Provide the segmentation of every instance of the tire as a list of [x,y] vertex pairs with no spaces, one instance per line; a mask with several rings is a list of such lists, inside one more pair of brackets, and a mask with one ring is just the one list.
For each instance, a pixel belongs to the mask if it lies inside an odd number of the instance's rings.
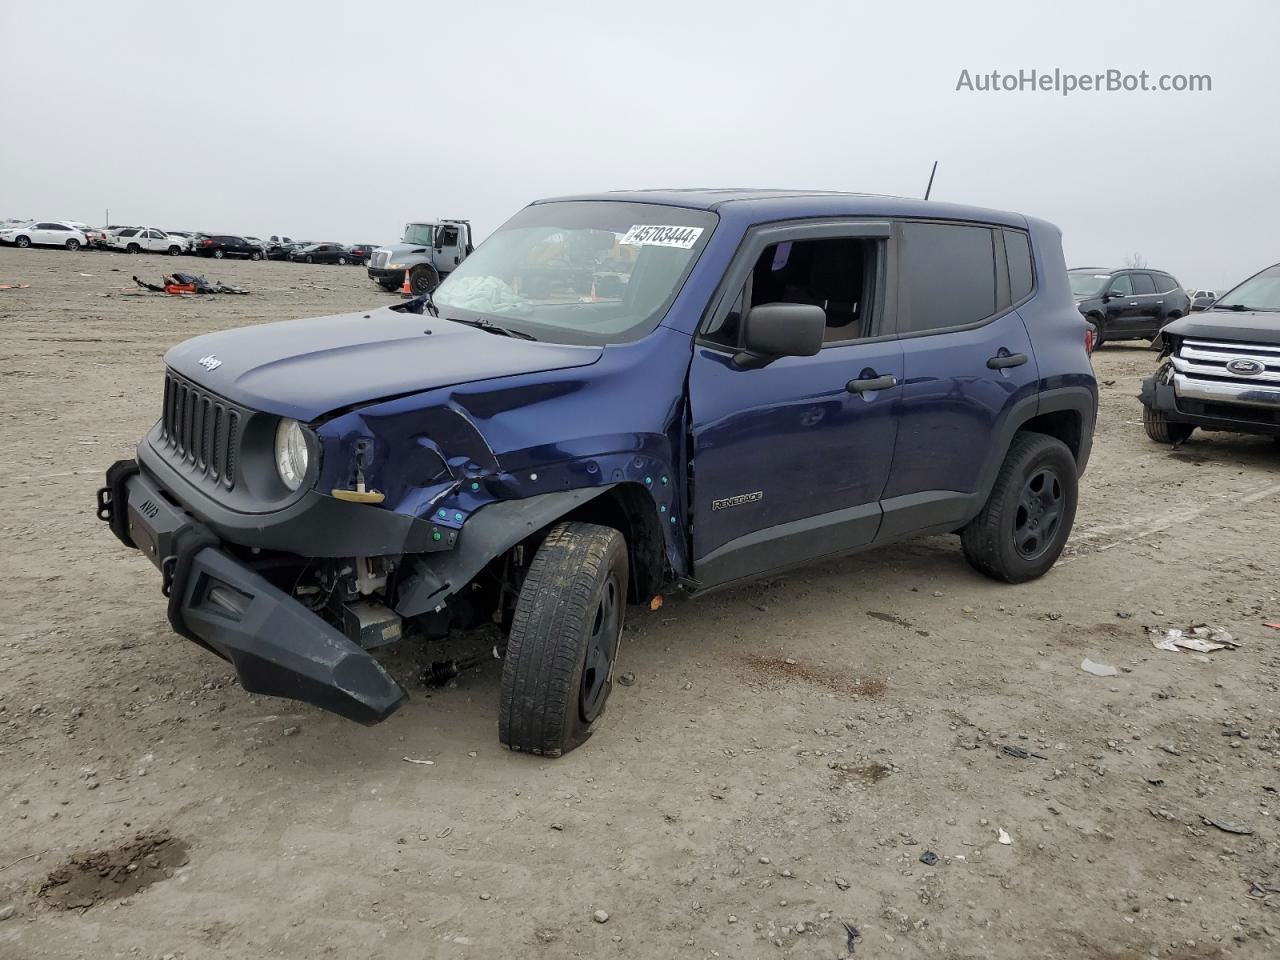
[[306,263],[310,264],[314,263],[314,259],[312,255],[307,255],[305,259]]
[[258,261],[262,259],[262,255],[260,251],[254,251],[250,254],[249,259],[253,261]]
[[586,742],[603,714],[613,684],[612,674],[624,621],[628,579],[628,559],[625,538],[615,529],[582,522],[556,524],[539,548],[527,572],[517,602],[503,668],[499,712],[499,740],[511,750],[555,758]]
[[133,255],[140,254],[141,250],[140,246],[135,243],[129,243],[126,249],[126,253]]
[[173,256],[179,256],[182,251],[180,247],[176,246],[170,246],[167,251],[168,255]]
[[1095,350],[1106,342],[1106,338],[1104,332],[1103,319],[1100,315],[1092,314],[1085,317],[1095,326],[1093,349]]
[[221,249],[214,249],[212,256],[218,259],[223,259],[225,256],[225,252]]
[[412,269],[410,276],[410,291],[415,295],[433,292],[440,282],[438,273],[431,265],[421,265]]
[[20,248],[29,248],[31,244],[30,238],[26,236],[18,236],[15,240],[16,246]]
[[65,243],[65,248],[69,251],[74,252],[80,250],[80,242],[73,238],[67,240]]
[[1042,434],[1023,431],[1016,434],[985,505],[977,516],[960,532],[964,555],[973,568],[993,579],[1019,584],[1040,577],[1054,565],[1068,538],[1076,512],[1078,493],[1077,464],[1071,452],[1061,440]]
[[346,265],[347,261],[345,257],[340,257],[336,260],[338,265]]
[[1165,412],[1143,404],[1143,423],[1146,434],[1153,442],[1168,444],[1179,444],[1187,440],[1195,430],[1194,425],[1170,421]]

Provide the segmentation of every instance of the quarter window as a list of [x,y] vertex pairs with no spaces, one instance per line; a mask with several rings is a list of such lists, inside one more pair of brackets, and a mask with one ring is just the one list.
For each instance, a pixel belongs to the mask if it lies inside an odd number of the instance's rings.
[[996,287],[993,237],[991,228],[965,225],[909,222],[902,226],[902,242],[899,256],[901,308],[899,314],[899,333],[917,333],[975,323],[993,315],[996,309]]
[[1010,295],[1013,303],[1018,303],[1031,293],[1033,286],[1033,272],[1029,238],[1027,234],[1020,231],[1006,230],[1004,236],[1009,275]]

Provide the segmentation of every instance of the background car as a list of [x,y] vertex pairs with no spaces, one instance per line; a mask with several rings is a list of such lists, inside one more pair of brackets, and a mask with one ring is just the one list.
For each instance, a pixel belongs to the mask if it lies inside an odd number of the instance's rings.
[[24,226],[8,228],[0,231],[0,240],[23,248],[37,245],[64,247],[69,250],[77,250],[87,244],[87,238],[84,233],[64,222],[52,221],[37,221]]
[[1215,303],[1218,298],[1215,291],[1206,289],[1196,289],[1189,292],[1192,301],[1191,306],[1191,310],[1195,312],[1203,311],[1208,309]]
[[360,265],[368,264],[367,263],[377,245],[373,244],[360,243],[351,245],[349,249],[351,256],[351,262]]
[[194,251],[201,256],[221,259],[225,257],[241,257],[256,261],[264,258],[264,252],[260,246],[239,235],[209,234],[201,236]]
[[1170,273],[1152,268],[1131,269],[1077,268],[1069,271],[1069,278],[1078,309],[1095,328],[1094,343],[1095,348],[1110,340],[1153,339],[1164,325],[1189,313],[1191,309],[1191,298]]
[[302,248],[306,244],[290,241],[281,241],[277,240],[269,243],[266,253],[267,259],[272,260],[288,260],[290,254],[294,251]]
[[171,236],[164,231],[154,227],[139,227],[120,230],[107,236],[106,243],[108,248],[133,254],[145,252],[163,253],[174,256],[181,254],[188,246],[186,239],[176,236]]
[[352,261],[351,253],[344,245],[330,242],[312,244],[291,252],[288,258],[295,262],[318,263],[328,263],[344,265]]

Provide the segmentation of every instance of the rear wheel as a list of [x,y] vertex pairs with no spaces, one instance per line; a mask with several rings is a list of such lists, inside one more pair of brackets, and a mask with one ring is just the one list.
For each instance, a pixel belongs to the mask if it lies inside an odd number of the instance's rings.
[[1193,425],[1169,420],[1165,412],[1143,404],[1143,423],[1145,431],[1150,439],[1158,443],[1179,444],[1187,440],[1195,430]]
[[305,258],[305,262],[310,264],[314,263],[314,259],[312,255],[307,255]]
[[222,249],[214,249],[213,256],[218,259],[224,258],[225,254]]
[[181,248],[175,245],[176,246],[170,246],[167,251],[170,256],[178,256],[181,252]]
[[992,578],[1016,584],[1040,577],[1052,567],[1064,547],[1074,521],[1078,497],[1077,466],[1072,453],[1062,441],[1041,433],[1017,433],[982,512],[960,532],[965,557],[975,569]]
[[588,740],[604,710],[613,685],[612,675],[624,621],[628,571],[627,549],[623,534],[611,528],[580,522],[566,522],[554,527],[540,546],[526,574],[516,606],[503,669],[499,714],[499,740],[511,749],[555,758]]
[[127,245],[126,252],[129,254],[138,254],[142,251],[139,245],[135,243],[131,243]]
[[262,253],[256,250],[251,253],[249,258],[253,261],[258,261],[262,259]]
[[79,241],[73,238],[67,240],[65,244],[66,249],[73,252],[79,250],[81,245]]

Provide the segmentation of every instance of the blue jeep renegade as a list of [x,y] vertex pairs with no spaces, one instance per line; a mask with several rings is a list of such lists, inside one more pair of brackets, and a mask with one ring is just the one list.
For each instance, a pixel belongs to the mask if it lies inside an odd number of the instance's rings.
[[958,533],[966,557],[980,573],[1015,584],[1045,574],[1062,551],[1076,512],[1078,478],[1089,458],[1097,401],[1086,323],[1075,307],[1056,227],[1018,214],[887,197],[799,191],[678,190],[582,196],[534,203],[515,215],[427,297],[365,312],[202,335],[169,350],[161,416],[130,460],[113,464],[98,498],[98,516],[160,568],[172,629],[234,663],[246,691],[299,699],[368,724],[385,719],[407,695],[367,651],[405,636],[430,639],[455,628],[498,622],[505,630],[498,736],[508,748],[555,756],[584,742],[607,704],[626,605],[677,587],[693,594],[911,536]]

